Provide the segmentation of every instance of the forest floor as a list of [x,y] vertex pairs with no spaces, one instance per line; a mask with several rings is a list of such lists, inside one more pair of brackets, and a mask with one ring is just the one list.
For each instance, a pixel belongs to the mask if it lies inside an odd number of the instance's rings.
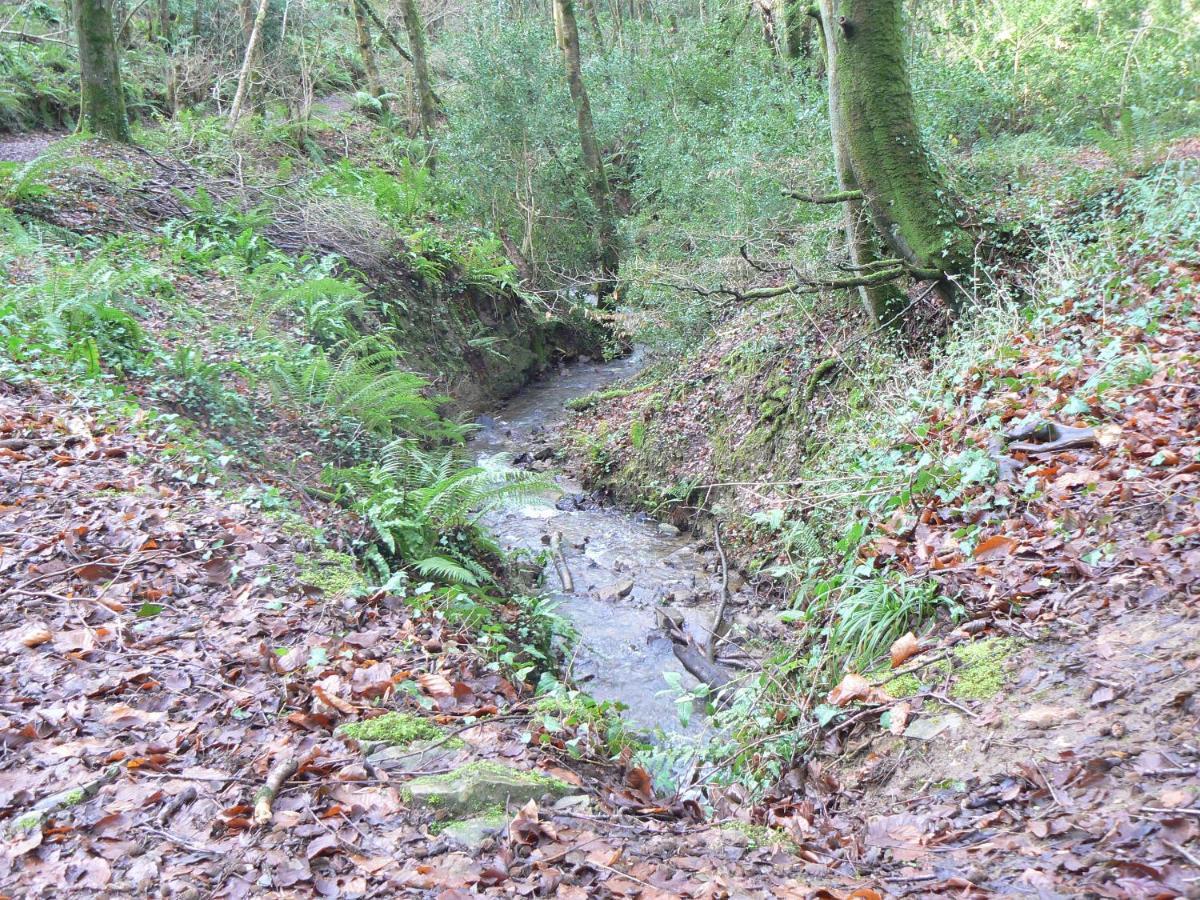
[[[358,527],[339,507],[310,498],[270,467],[245,460],[234,470],[128,405],[118,409],[42,383],[0,384],[0,809],[6,817],[0,887],[7,895],[334,896],[786,897],[981,896],[1200,897],[1200,683],[1199,333],[1194,326],[1194,294],[1172,294],[1156,280],[1137,301],[1158,310],[1153,331],[1133,330],[1155,373],[1116,392],[1102,443],[1021,459],[1038,470],[1046,489],[1015,513],[989,518],[972,554],[956,552],[957,513],[937,508],[872,551],[911,572],[934,574],[967,600],[967,622],[930,636],[902,670],[913,675],[907,692],[842,694],[852,712],[815,735],[818,751],[792,768],[766,798],[745,798],[735,786],[709,788],[707,814],[693,795],[655,796],[647,773],[627,760],[577,760],[549,733],[531,688],[502,672],[474,629],[385,593],[353,596],[358,578],[343,552]],[[1008,412],[1057,414],[1056,401],[1097,374],[1096,360],[1048,374],[1051,349],[1041,333],[979,372],[980,382],[1046,375],[995,400]],[[983,432],[967,386],[929,439],[951,447]],[[997,663],[977,674],[986,690],[963,690],[962,672],[938,664],[966,647],[990,647]],[[1082,306],[1065,314],[1053,339],[1091,334],[1112,324]],[[1099,562],[1063,522],[1095,525],[1108,548]],[[1156,262],[1199,283],[1190,254]],[[516,604],[499,609],[501,619],[520,617]]]

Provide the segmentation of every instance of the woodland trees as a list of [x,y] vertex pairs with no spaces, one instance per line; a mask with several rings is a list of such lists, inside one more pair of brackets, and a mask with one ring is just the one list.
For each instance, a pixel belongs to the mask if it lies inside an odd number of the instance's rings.
[[112,0],[74,0],[72,11],[78,42],[80,74],[80,128],[115,141],[126,142],[131,140],[121,77],[120,60],[114,29]]

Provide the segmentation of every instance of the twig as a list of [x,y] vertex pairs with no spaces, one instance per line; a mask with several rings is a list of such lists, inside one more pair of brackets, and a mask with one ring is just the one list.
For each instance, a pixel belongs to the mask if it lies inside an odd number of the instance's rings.
[[99,777],[78,787],[59,791],[39,801],[26,813],[15,817],[13,821],[22,823],[20,827],[30,830],[41,825],[48,816],[67,806],[75,806],[95,796],[101,788],[115,780],[120,773],[122,767],[115,765],[105,770]]
[[1164,839],[1163,844],[1176,851],[1194,865],[1200,867],[1200,857],[1198,857],[1179,843]]
[[272,808],[274,800],[283,785],[297,770],[300,764],[300,759],[296,754],[291,754],[276,764],[269,772],[265,783],[258,793],[254,804],[253,819],[254,824],[260,826],[268,824],[272,818],[273,812]]
[[170,819],[186,804],[196,799],[198,792],[195,786],[190,785],[171,799],[160,813],[158,817],[158,822],[164,826],[168,824]]
[[556,570],[559,575],[563,591],[567,593],[574,593],[573,577],[568,567],[562,547],[562,531],[555,531],[551,539],[551,550]]

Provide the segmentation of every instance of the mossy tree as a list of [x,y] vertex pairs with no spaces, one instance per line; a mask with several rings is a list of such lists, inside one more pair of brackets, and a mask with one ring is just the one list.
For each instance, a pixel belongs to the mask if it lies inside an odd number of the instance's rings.
[[369,93],[375,98],[379,98],[383,92],[377,65],[366,13],[363,7],[363,0],[350,0],[350,6],[356,29],[356,39]]
[[829,96],[835,148],[842,144],[854,180],[862,193],[862,201],[877,234],[891,255],[903,261],[908,270],[918,277],[937,281],[942,295],[956,306],[963,295],[961,278],[971,273],[975,255],[975,237],[962,226],[963,205],[931,160],[919,134],[904,50],[901,0],[820,0],[819,12],[827,45],[827,64],[830,70]]
[[121,78],[119,53],[114,32],[113,0],[74,0],[73,15],[79,47],[81,91],[80,129],[114,141],[129,143],[132,139],[126,109]]
[[[847,251],[852,265],[860,271],[867,271],[881,259],[879,238],[874,229],[862,196],[862,191],[853,167],[849,144],[849,131],[842,121],[842,109],[832,101],[829,106],[830,127],[839,194],[843,208],[843,226]],[[893,282],[858,286],[858,291],[873,324],[895,323],[903,307],[904,295]],[[832,51],[834,40],[826,28],[827,18],[822,17],[821,45],[825,55],[825,71],[830,98],[840,95],[841,63]]]
[[434,139],[438,113],[438,102],[432,86],[429,64],[425,29],[416,0],[402,0],[401,9],[405,26],[409,39],[414,84],[417,94],[420,130],[426,145],[427,165],[433,172],[436,162],[436,150]]
[[586,173],[588,192],[595,208],[597,244],[599,263],[595,289],[598,300],[604,303],[614,293],[619,269],[619,252],[615,208],[607,175],[596,134],[588,93],[583,79],[579,35],[573,0],[555,0],[556,38],[563,55],[570,93],[575,109],[583,163]]

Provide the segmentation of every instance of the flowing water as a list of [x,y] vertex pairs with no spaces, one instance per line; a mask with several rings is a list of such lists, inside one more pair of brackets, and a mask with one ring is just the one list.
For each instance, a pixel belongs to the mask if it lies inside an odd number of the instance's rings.
[[[620,701],[629,707],[624,719],[639,730],[681,731],[676,705],[663,673],[676,672],[685,688],[698,684],[682,667],[657,621],[656,607],[673,593],[696,594],[702,602],[687,608],[671,604],[685,616],[691,634],[704,635],[713,613],[713,575],[705,570],[706,558],[691,549],[689,537],[674,533],[646,516],[611,507],[571,508],[569,498],[582,496],[582,486],[559,473],[554,478],[567,501],[556,504],[553,496],[542,502],[492,512],[486,521],[506,549],[527,548],[540,551],[553,533],[562,533],[562,548],[574,582],[574,591],[565,592],[551,567],[546,582],[559,604],[558,612],[570,621],[580,636],[570,663],[570,675],[596,699]],[[581,363],[527,387],[492,417],[484,417],[472,444],[479,457],[507,454],[509,460],[527,450],[545,432],[566,420],[565,401],[587,394],[637,372],[642,362],[636,354],[610,363]],[[625,597],[611,597],[602,590],[632,580],[633,588]]]

